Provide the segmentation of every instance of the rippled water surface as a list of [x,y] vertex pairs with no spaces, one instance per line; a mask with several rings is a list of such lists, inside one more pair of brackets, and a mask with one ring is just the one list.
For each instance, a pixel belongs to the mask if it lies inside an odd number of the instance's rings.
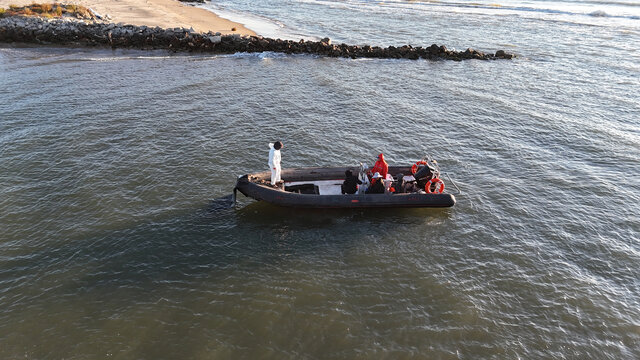
[[[41,48],[2,45],[0,56],[0,358],[55,359],[139,358],[228,359],[244,358],[435,359],[521,358],[632,359],[640,357],[639,203],[640,199],[640,54],[640,20],[634,19],[638,7],[603,3],[531,2],[544,10],[522,9],[524,5],[505,3],[500,7],[452,3],[327,1],[254,2],[228,1],[215,5],[292,36],[326,37],[351,43],[430,45],[434,42],[456,48],[505,49],[520,55],[515,61],[444,61],[350,60],[273,54],[217,56],[97,49]],[[303,211],[281,208],[241,198],[236,209],[218,209],[210,200],[229,194],[237,175],[266,168],[269,141],[284,140],[283,163],[286,168],[371,162],[381,150],[392,164],[407,164],[430,152],[463,189],[455,207],[443,210]]]

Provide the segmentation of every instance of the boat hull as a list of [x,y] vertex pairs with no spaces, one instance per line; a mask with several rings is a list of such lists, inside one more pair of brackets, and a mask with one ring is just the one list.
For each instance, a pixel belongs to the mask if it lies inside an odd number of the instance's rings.
[[[262,172],[242,176],[237,179],[236,189],[246,196],[258,200],[282,206],[302,208],[423,208],[433,208],[450,207],[454,205],[456,201],[454,194],[430,194],[418,193],[396,194],[360,194],[328,195],[302,194],[284,191],[265,184],[270,177],[270,172]],[[323,168],[287,169],[282,171],[282,178],[288,181],[293,180],[297,181],[331,179],[342,179],[345,169],[352,169],[355,173],[357,169],[346,167],[338,168]],[[409,173],[409,168],[390,168],[390,173],[396,174],[402,172]]]

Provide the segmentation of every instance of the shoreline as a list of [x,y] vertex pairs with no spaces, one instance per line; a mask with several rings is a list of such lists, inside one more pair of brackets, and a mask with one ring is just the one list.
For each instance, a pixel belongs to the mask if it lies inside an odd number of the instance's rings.
[[[213,12],[204,8],[188,5],[177,0],[71,0],[61,2],[64,3],[80,5],[91,9],[102,16],[107,17],[110,22],[142,26],[166,28],[182,28],[191,29],[203,33],[211,32],[226,35],[233,34],[257,36],[255,32],[238,23],[222,18]],[[24,6],[33,4],[34,0],[0,0],[0,8],[8,9],[10,5]]]

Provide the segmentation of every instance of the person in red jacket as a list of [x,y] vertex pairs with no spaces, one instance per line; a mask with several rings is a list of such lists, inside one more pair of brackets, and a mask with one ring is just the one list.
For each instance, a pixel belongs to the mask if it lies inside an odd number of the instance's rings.
[[[384,156],[381,152],[378,156],[378,159],[374,165],[371,171],[373,173],[378,173],[380,174],[382,179],[386,179],[386,178],[388,171],[388,165],[386,161],[384,160]],[[376,181],[378,180],[376,179],[372,179],[372,184]]]

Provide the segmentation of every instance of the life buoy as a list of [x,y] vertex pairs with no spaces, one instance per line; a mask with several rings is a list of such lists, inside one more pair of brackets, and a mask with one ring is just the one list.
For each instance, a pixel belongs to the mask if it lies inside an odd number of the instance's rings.
[[423,160],[419,160],[421,161],[418,161],[414,164],[411,167],[411,171],[412,175],[416,173],[419,165],[427,165],[427,162]]
[[[443,192],[445,187],[444,183],[441,179],[437,178],[433,178],[426,183],[425,187],[425,191],[428,193],[438,193],[438,194]],[[435,190],[433,192],[431,189],[432,184],[436,184]]]

